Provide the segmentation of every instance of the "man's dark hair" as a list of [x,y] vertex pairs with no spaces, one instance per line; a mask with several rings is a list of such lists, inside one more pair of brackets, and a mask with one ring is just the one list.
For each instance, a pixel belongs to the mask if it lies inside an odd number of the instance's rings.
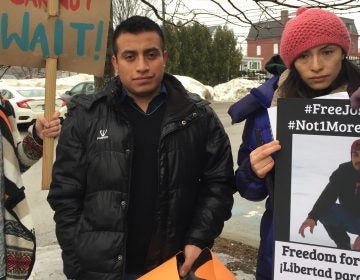
[[164,36],[162,30],[159,25],[149,18],[148,17],[140,16],[133,16],[123,21],[118,25],[114,31],[112,42],[113,53],[116,57],[118,49],[116,43],[117,38],[118,38],[121,34],[126,33],[138,34],[144,32],[155,32],[160,36],[161,42],[161,47],[163,51],[165,49],[165,45]]

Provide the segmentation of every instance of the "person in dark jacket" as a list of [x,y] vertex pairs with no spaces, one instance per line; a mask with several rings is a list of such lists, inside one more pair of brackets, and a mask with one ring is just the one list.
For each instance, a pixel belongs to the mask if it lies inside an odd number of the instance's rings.
[[[318,219],[322,223],[329,236],[335,243],[338,248],[351,250],[349,232],[358,235],[353,246],[354,250],[360,251],[360,139],[354,141],[351,147],[351,161],[342,164],[333,172],[327,185],[317,200],[307,218],[302,224],[299,229],[299,233],[304,237],[306,228],[308,228],[312,234],[314,229],[317,224]],[[335,203],[338,199],[339,203]]]
[[114,31],[112,63],[118,74],[106,89],[94,95],[84,96],[74,99],[64,123],[58,146],[51,187],[47,198],[55,213],[56,233],[61,248],[65,274],[69,279],[114,280],[134,279],[152,269],[182,250],[186,259],[180,268],[180,276],[186,275],[203,248],[212,246],[215,238],[221,233],[225,220],[230,219],[233,202],[234,184],[233,164],[229,140],[220,121],[207,102],[196,95],[189,93],[175,77],[164,72],[167,55],[162,31],[156,23],[146,17],[134,16],[122,22]]
[[[279,141],[273,139],[267,109],[272,105],[276,105],[277,97],[288,98],[311,98],[336,92],[347,91],[351,98],[352,106],[356,107],[360,106],[360,69],[347,59],[350,46],[350,35],[345,25],[339,17],[328,11],[317,8],[308,9],[303,7],[297,10],[297,15],[288,21],[283,31],[280,43],[280,56],[287,69],[281,73],[277,71],[274,76],[258,88],[252,89],[249,94],[229,108],[229,113],[234,123],[246,120],[242,138],[242,142],[238,154],[238,168],[236,172],[236,185],[241,195],[247,199],[254,201],[266,200],[266,210],[263,215],[260,228],[260,240],[256,276],[257,280],[272,279],[273,247],[273,207],[271,202],[273,198],[275,154],[281,149]],[[281,65],[277,69],[282,69]]]

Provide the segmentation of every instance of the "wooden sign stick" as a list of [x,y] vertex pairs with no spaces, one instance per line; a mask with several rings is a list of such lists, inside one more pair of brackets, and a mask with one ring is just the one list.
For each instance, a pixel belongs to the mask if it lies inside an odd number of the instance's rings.
[[[55,110],[56,88],[56,80],[57,62],[57,58],[47,58],[46,61],[45,91],[45,108],[44,115],[47,120],[50,120]],[[43,146],[42,178],[42,190],[49,190],[51,181],[53,160],[54,146],[54,137],[44,137]],[[59,4],[59,0],[48,0],[48,13],[50,17],[58,16]]]

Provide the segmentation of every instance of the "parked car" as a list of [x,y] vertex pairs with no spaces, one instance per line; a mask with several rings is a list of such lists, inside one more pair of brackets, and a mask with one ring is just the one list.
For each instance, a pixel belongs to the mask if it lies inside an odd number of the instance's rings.
[[[45,89],[41,87],[14,87],[0,84],[0,95],[6,97],[12,105],[14,109],[15,113],[16,119],[17,124],[30,124],[35,120],[38,115],[44,114],[45,100]],[[66,102],[59,97],[57,97],[55,103],[55,110],[60,111],[60,118],[64,119],[64,116],[67,111]]]
[[68,102],[75,96],[81,94],[93,94],[95,91],[95,86],[93,81],[85,81],[87,82],[83,82],[79,83],[76,85],[70,90],[69,90],[59,96],[67,102]]

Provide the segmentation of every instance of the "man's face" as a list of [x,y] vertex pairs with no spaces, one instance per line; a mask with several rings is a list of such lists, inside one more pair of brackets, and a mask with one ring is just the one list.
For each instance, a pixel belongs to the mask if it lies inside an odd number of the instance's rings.
[[161,82],[163,78],[165,65],[167,58],[167,53],[162,49],[161,38],[156,32],[142,32],[137,34],[127,33],[120,34],[116,41],[118,50],[117,55],[112,57],[112,61],[114,68],[118,73],[121,81],[127,91],[136,98],[144,98],[149,99],[159,92]]
[[360,172],[360,150],[357,150],[353,152],[352,151],[351,156],[352,162],[354,169]]

